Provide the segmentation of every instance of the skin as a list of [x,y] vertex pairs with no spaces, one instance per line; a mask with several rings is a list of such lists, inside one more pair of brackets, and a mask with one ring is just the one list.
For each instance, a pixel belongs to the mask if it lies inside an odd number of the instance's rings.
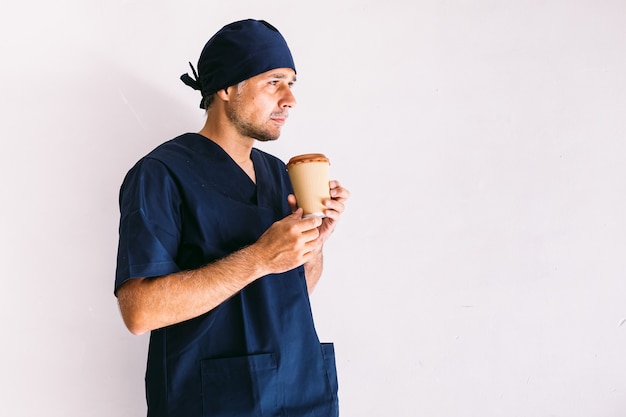
[[[298,209],[294,195],[287,196],[292,214],[272,224],[256,242],[226,257],[197,269],[153,278],[136,278],[128,280],[116,292],[123,320],[132,334],[141,334],[196,317],[211,310],[257,279],[269,274],[282,273],[304,264],[307,286],[310,294],[320,278],[323,268],[323,245],[335,229],[351,193],[337,181],[330,181],[331,198],[325,201],[325,218],[302,218],[302,209]],[[229,87],[215,93],[215,100],[208,110],[205,125],[199,133],[221,146],[255,183],[256,177],[250,154],[256,140],[265,141],[278,139],[281,129],[296,101],[291,89],[296,80],[294,70],[282,68],[269,71],[253,77],[238,85]]]

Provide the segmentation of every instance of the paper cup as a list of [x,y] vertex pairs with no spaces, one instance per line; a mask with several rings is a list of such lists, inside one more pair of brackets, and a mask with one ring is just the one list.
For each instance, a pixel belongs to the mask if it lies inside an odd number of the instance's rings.
[[292,157],[287,164],[287,170],[293,187],[297,202],[298,207],[303,208],[305,217],[315,216],[324,217],[323,212],[325,208],[322,201],[330,198],[329,173],[329,159],[322,154],[304,154]]

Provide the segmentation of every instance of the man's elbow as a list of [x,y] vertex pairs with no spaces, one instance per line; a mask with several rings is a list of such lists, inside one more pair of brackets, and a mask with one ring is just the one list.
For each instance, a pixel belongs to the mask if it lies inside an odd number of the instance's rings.
[[133,286],[138,284],[139,282],[133,280],[122,285],[117,292],[118,304],[123,321],[130,333],[134,335],[141,335],[146,333],[151,330],[148,326],[144,319],[144,315],[139,307],[136,299],[133,295],[134,291]]
[[123,321],[130,333],[136,336],[142,335],[150,331],[150,329],[143,325],[139,320],[128,317],[123,316]]
[[144,334],[150,330],[143,322],[138,313],[127,307],[125,307],[122,301],[118,300],[118,303],[123,322],[131,334],[138,336]]

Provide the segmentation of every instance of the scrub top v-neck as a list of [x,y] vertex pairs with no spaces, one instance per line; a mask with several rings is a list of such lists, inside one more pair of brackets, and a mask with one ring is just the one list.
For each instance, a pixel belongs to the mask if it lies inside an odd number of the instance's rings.
[[[259,279],[211,311],[188,321],[151,332],[146,375],[146,388],[149,417],[230,416],[296,416],[325,417],[338,415],[337,400],[337,383],[333,344],[320,344],[315,330],[309,302],[303,266],[281,274],[270,275]],[[257,184],[214,142],[198,134],[188,133],[165,143],[141,159],[127,174],[120,192],[121,223],[115,290],[129,279],[161,276],[206,265],[255,242],[270,225],[291,213],[286,197],[292,190],[283,161],[255,148],[251,153]]]

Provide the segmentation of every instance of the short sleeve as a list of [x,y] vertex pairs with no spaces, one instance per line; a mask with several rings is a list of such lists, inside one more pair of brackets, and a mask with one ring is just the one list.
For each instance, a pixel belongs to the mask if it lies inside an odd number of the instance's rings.
[[180,271],[175,260],[179,246],[181,225],[180,213],[181,199],[179,188],[166,166],[160,161],[148,158],[144,158],[128,172],[120,190],[120,214],[119,239],[115,285],[115,292],[127,279],[160,276]]

